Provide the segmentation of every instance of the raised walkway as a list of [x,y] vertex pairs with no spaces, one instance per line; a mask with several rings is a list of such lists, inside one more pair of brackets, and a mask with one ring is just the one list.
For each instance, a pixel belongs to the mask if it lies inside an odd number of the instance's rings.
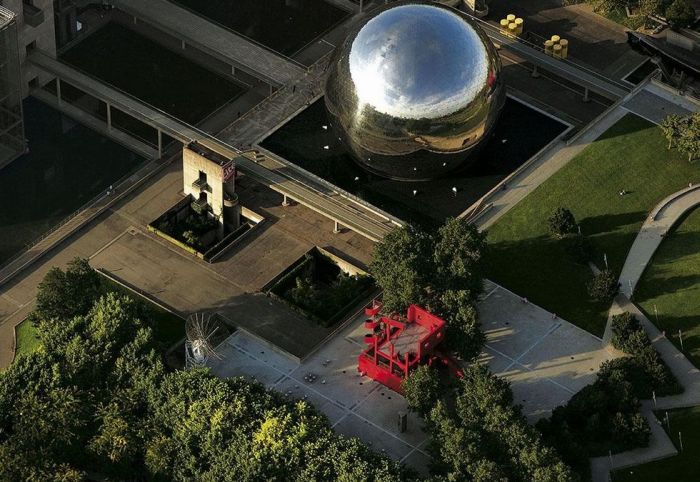
[[564,79],[574,79],[573,82],[607,99],[615,101],[627,95],[631,90],[628,86],[607,77],[597,72],[565,60],[556,59],[547,55],[533,45],[501,33],[500,29],[484,21],[476,19],[490,38],[495,44],[514,52],[524,59],[545,70]]
[[251,40],[236,34],[166,0],[111,0],[112,4],[119,9],[183,41],[212,56],[276,86],[285,85],[303,73],[304,69],[296,63]]
[[[238,169],[256,181],[350,229],[374,241],[380,240],[396,226],[396,222],[384,216],[380,213],[330,190],[320,190],[317,185],[308,183],[293,169],[264,157],[258,158],[254,152],[242,150],[209,135],[181,121],[99,81],[39,51],[35,51],[29,58],[30,62],[44,70],[68,82],[95,97],[108,102],[115,107],[123,111],[186,145],[195,141],[230,159],[234,159]],[[60,109],[62,104],[58,103],[56,107]]]

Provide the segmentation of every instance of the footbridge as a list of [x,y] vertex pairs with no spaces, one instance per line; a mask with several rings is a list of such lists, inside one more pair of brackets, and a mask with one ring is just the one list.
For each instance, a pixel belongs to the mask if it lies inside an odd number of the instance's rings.
[[186,9],[166,0],[109,0],[112,5],[131,16],[136,20],[141,20],[174,37],[234,67],[238,67],[250,74],[274,86],[285,85],[304,73],[303,66],[287,58],[250,39],[244,37],[211,22]]
[[45,89],[35,92],[41,99],[49,102],[55,107],[71,115],[70,108],[75,109],[61,93],[67,84],[106,104],[106,127],[109,131],[116,130],[111,121],[114,109],[156,130],[158,142],[158,155],[162,155],[164,135],[185,145],[196,142],[234,161],[238,170],[260,183],[283,195],[286,200],[291,199],[334,221],[334,229],[344,226],[374,241],[379,241],[399,223],[395,220],[390,219],[379,212],[324,187],[310,184],[291,169],[283,165],[266,163],[266,158],[255,151],[243,151],[171,116],[72,67],[36,49],[28,57],[28,61],[56,77],[56,94],[51,93]]

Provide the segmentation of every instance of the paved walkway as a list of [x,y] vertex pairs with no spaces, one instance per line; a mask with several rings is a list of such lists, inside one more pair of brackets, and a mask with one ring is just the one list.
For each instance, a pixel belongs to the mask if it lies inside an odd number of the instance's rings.
[[639,280],[651,259],[667,233],[685,213],[700,203],[700,185],[694,185],[671,195],[662,201],[650,214],[643,224],[640,232],[634,241],[620,275],[620,280],[622,293],[630,299]]
[[700,405],[700,372],[642,312],[629,298],[643,273],[666,234],[687,211],[700,204],[700,186],[692,186],[671,195],[656,206],[643,225],[631,248],[620,276],[622,291],[613,302],[604,336],[604,342],[609,342],[611,335],[611,321],[613,315],[629,311],[638,319],[648,334],[653,346],[684,388],[683,394],[657,398],[655,402],[644,401],[642,412],[647,419],[652,430],[652,435],[649,447],[616,454],[611,457],[600,457],[591,459],[592,475],[593,482],[607,482],[611,471],[649,462],[678,454],[675,447],[651,411],[690,407]]

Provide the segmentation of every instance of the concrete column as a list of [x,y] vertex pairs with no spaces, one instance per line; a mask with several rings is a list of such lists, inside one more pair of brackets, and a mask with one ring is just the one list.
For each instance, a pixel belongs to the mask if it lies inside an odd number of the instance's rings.
[[158,149],[158,157],[161,158],[162,156],[162,131],[159,129],[157,129]]
[[108,102],[106,102],[107,122],[108,131],[112,129],[111,108],[111,104]]
[[235,77],[235,75],[236,71],[235,66],[231,65],[231,75]]
[[283,197],[283,201],[282,206],[285,207],[289,206],[290,204],[289,202],[286,194],[284,194]]
[[360,0],[360,7],[359,12],[362,13],[363,9],[363,0]]
[[334,221],[334,228],[333,233],[336,234],[340,233],[340,226],[338,222],[339,221]]
[[540,76],[537,65],[534,65],[533,72],[532,70],[531,77],[535,78],[539,78]]
[[182,40],[181,41],[181,49],[184,50],[186,49],[186,43],[184,39]]
[[57,102],[60,107],[62,103],[61,92],[61,79],[58,77],[56,77],[57,98]]
[[590,101],[589,93],[589,89],[585,87],[583,97],[583,102],[587,102],[586,103]]

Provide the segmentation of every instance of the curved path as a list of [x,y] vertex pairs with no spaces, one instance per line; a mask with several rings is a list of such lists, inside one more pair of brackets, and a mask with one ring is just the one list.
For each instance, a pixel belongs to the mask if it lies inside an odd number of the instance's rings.
[[671,195],[656,206],[644,223],[631,248],[620,276],[622,291],[616,298],[610,311],[604,338],[605,344],[609,341],[611,334],[611,319],[613,315],[627,311],[635,315],[645,329],[654,347],[685,390],[682,394],[657,398],[655,402],[648,400],[642,402],[642,413],[648,421],[652,431],[652,436],[648,447],[633,450],[606,457],[591,458],[592,478],[593,482],[607,482],[611,471],[649,462],[678,454],[677,450],[654,415],[652,411],[688,407],[700,405],[700,370],[693,365],[640,310],[630,299],[635,287],[667,232],[674,226],[685,213],[700,204],[700,186],[690,186]]
[[636,285],[656,250],[663,240],[665,235],[685,213],[700,203],[700,185],[693,185],[669,196],[656,206],[644,223],[629,252],[620,276],[621,292],[630,298]]

